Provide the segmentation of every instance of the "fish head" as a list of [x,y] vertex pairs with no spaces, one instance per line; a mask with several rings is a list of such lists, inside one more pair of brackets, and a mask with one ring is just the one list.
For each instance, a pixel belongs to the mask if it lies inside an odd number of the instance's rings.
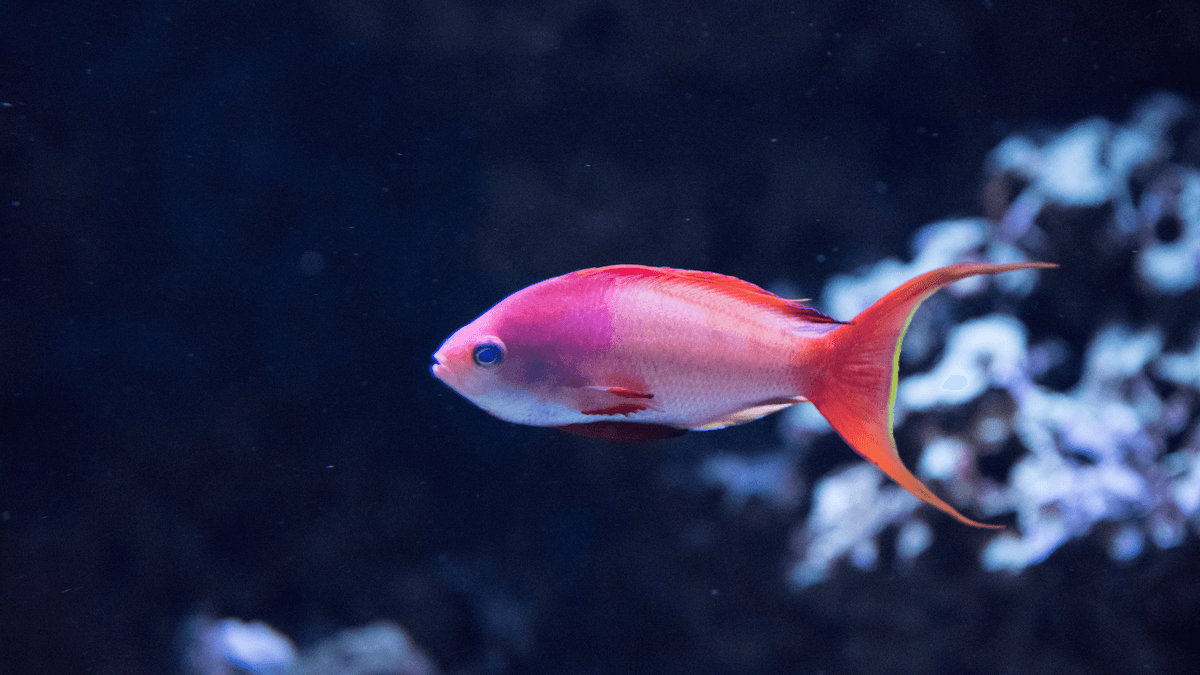
[[506,421],[537,426],[556,426],[582,422],[581,394],[596,378],[597,361],[610,351],[615,336],[608,307],[602,295],[572,283],[571,274],[537,283],[511,295],[450,336],[435,353],[432,374],[483,410]]
[[563,369],[553,344],[537,338],[543,331],[536,330],[526,322],[513,320],[512,314],[499,305],[452,334],[433,355],[432,374],[454,390],[488,413],[505,420],[523,424],[546,425],[569,413],[566,407],[562,377],[556,374]]
[[503,339],[494,334],[486,315],[458,330],[447,339],[433,355],[434,363],[431,368],[432,374],[454,390],[480,407],[490,412],[504,408],[504,400],[511,397],[511,387],[504,376],[506,371],[511,369],[511,364],[505,363],[509,348]]

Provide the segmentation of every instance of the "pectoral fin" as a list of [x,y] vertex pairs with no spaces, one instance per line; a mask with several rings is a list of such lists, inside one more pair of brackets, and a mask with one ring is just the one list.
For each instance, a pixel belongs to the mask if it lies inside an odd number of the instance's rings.
[[587,415],[627,415],[647,410],[661,410],[661,408],[653,403],[654,394],[635,390],[631,388],[589,385],[582,387],[578,390],[578,408],[581,413]]
[[583,388],[609,394],[622,398],[637,399],[652,399],[655,395],[637,391],[623,387],[608,387],[591,385]]

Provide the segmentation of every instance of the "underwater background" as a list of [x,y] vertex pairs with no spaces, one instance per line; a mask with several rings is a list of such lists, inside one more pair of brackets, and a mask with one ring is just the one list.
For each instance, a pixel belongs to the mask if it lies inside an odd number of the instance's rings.
[[[767,673],[1193,673],[1200,655],[1200,74],[1200,5],[1190,0],[1113,1],[713,2],[387,0],[68,2],[2,2],[0,10],[0,674]],[[804,405],[746,426],[638,445],[613,444],[495,420],[430,376],[431,354],[449,334],[522,286],[583,267],[634,262],[732,274],[845,319],[911,275],[960,259],[1055,261],[1061,268],[942,291],[914,319],[901,363],[896,435],[904,460],[965,514],[1008,526],[1003,533],[970,529],[912,499],[863,462]]]

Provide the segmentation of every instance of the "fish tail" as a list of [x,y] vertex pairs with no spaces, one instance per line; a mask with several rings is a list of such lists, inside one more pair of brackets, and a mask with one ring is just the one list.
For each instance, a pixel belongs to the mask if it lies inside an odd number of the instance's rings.
[[892,291],[862,312],[852,321],[825,335],[818,347],[819,352],[807,397],[849,445],[915,496],[966,524],[981,528],[1000,529],[1004,526],[986,524],[967,518],[932,492],[901,462],[893,434],[894,406],[898,377],[899,354],[904,334],[919,304],[943,286],[968,277],[1029,268],[1052,268],[1055,264],[1034,262],[1013,264],[962,263],[941,268],[916,277]]

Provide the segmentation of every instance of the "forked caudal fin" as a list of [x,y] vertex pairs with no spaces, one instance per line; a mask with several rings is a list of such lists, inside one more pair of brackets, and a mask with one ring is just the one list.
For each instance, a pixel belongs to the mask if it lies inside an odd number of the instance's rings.
[[901,462],[893,435],[894,406],[897,384],[900,347],[907,327],[920,303],[944,286],[967,277],[1030,268],[1054,268],[1055,264],[1035,262],[1011,264],[961,263],[938,269],[916,277],[892,291],[858,315],[853,321],[825,335],[816,361],[809,399],[849,445],[907,490],[927,503],[971,526],[998,529],[1003,526],[981,523],[967,518],[932,492]]

